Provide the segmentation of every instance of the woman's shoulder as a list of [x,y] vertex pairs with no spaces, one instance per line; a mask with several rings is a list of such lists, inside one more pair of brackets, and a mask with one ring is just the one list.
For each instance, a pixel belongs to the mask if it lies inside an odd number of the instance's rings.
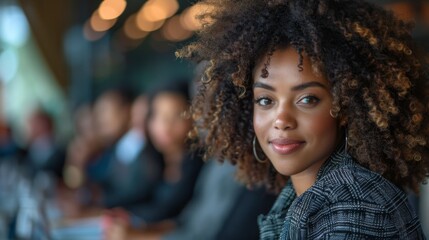
[[398,199],[405,199],[406,195],[403,191],[391,182],[379,174],[372,171],[360,165],[352,160],[351,160],[346,163],[330,171],[318,179],[312,188],[309,189],[309,194],[321,197],[330,203],[339,202],[357,202],[361,201],[379,205],[380,207],[385,206],[390,206],[392,202]]
[[293,232],[297,233],[302,228],[307,229],[307,234],[317,234],[321,235],[328,234],[346,234],[343,236],[349,236],[382,237],[421,236],[421,230],[419,221],[414,211],[408,203],[406,194],[392,183],[380,175],[365,168],[355,163],[340,166],[332,170],[317,180],[314,186],[298,197],[291,210],[291,221]]

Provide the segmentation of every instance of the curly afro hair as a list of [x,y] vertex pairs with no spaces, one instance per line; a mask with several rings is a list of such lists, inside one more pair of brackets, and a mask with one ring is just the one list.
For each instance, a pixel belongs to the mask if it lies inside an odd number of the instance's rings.
[[274,190],[279,190],[287,179],[274,171],[270,163],[262,164],[256,161],[252,152],[252,141],[254,134],[252,119],[253,109],[252,74],[255,64],[277,48],[291,46],[309,58],[314,72],[325,75],[331,83],[333,102],[332,114],[338,117],[346,129],[348,137],[348,152],[358,162],[365,167],[382,175],[402,188],[418,191],[419,185],[428,175],[429,170],[428,145],[429,141],[428,106],[425,96],[426,83],[428,79],[425,58],[419,55],[420,51],[413,43],[411,25],[395,18],[393,14],[369,3],[359,0],[207,0],[200,3],[208,9],[198,17],[204,23],[197,40],[177,52],[178,56],[198,61],[208,61],[191,112],[196,125],[192,135],[200,137],[200,142],[206,151],[206,157],[214,157],[222,161],[226,159],[239,166],[239,177],[249,185],[264,183]]

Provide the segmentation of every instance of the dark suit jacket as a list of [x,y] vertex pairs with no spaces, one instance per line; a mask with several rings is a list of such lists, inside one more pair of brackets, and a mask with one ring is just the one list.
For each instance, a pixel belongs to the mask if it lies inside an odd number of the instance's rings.
[[[148,223],[156,222],[158,221],[175,217],[179,214],[193,196],[193,190],[201,168],[203,164],[203,162],[200,155],[196,153],[189,153],[184,156],[182,164],[182,177],[177,183],[167,183],[163,181],[158,182],[154,189],[155,193],[151,201],[146,203],[141,203],[127,208],[132,214],[143,222]],[[136,225],[140,221],[135,221]]]
[[120,207],[128,207],[138,203],[146,203],[152,201],[156,185],[161,181],[162,176],[163,164],[162,156],[154,150],[148,144],[138,155],[136,159],[129,163],[124,163],[118,160],[115,154],[114,147],[105,151],[97,161],[90,168],[89,173],[92,181],[96,183],[102,189],[102,205],[107,208]]

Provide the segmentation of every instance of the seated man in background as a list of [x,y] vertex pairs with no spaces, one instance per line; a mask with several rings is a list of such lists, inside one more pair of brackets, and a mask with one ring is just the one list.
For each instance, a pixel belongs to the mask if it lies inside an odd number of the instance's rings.
[[188,81],[184,79],[175,79],[173,80],[156,86],[151,90],[150,99],[150,109],[148,119],[148,147],[152,147],[153,150],[162,155],[161,162],[163,169],[160,181],[155,185],[153,196],[151,201],[127,207],[127,210],[139,218],[141,222],[147,223],[160,221],[169,218],[177,216],[192,197],[194,186],[203,162],[200,155],[189,150],[189,145],[186,141],[188,133],[191,127],[191,121],[183,114],[188,110],[190,101]]
[[98,179],[98,183],[101,187],[100,200],[101,206],[107,208],[120,207],[124,207],[139,203],[150,201],[154,189],[156,185],[160,180],[162,172],[161,155],[155,151],[151,151],[150,146],[147,148],[147,139],[145,125],[148,109],[148,99],[144,94],[135,99],[131,106],[130,127],[128,131],[122,136],[112,148],[110,154],[104,156],[107,165],[103,174],[104,178]]
[[[117,144],[120,139],[129,130],[130,114],[132,96],[126,91],[119,89],[112,89],[101,94],[96,100],[93,106],[85,105],[76,112],[75,127],[76,134],[73,140],[69,143],[64,171],[64,179],[65,187],[60,194],[60,202],[64,202],[63,210],[66,216],[73,217],[78,217],[87,213],[90,208],[102,209],[108,200],[105,193],[111,181],[116,181],[110,175],[111,165],[114,157]],[[61,197],[72,194],[73,198],[67,197],[68,198]]]

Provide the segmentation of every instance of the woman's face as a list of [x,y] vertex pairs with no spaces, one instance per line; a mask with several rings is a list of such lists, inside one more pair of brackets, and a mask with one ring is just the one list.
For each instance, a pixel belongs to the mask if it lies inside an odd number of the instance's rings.
[[164,153],[173,150],[177,150],[177,148],[183,148],[186,138],[191,126],[190,120],[184,118],[183,113],[188,109],[188,105],[185,99],[181,96],[177,94],[167,93],[162,93],[153,98],[152,109],[153,107],[152,114],[149,120],[149,126],[148,130],[154,145],[159,151]]
[[315,75],[312,70],[311,64],[308,58],[304,55],[303,68],[301,72],[298,66],[299,62],[299,55],[295,49],[289,47],[275,51],[271,58],[268,68],[269,78],[261,78],[261,74],[266,58],[259,63],[254,70],[254,112],[253,117],[255,133],[262,149],[279,173],[286,176],[303,176],[310,175],[315,177],[323,163],[336,148],[338,136],[338,123],[329,113],[332,106],[332,97],[329,84],[325,77]]

